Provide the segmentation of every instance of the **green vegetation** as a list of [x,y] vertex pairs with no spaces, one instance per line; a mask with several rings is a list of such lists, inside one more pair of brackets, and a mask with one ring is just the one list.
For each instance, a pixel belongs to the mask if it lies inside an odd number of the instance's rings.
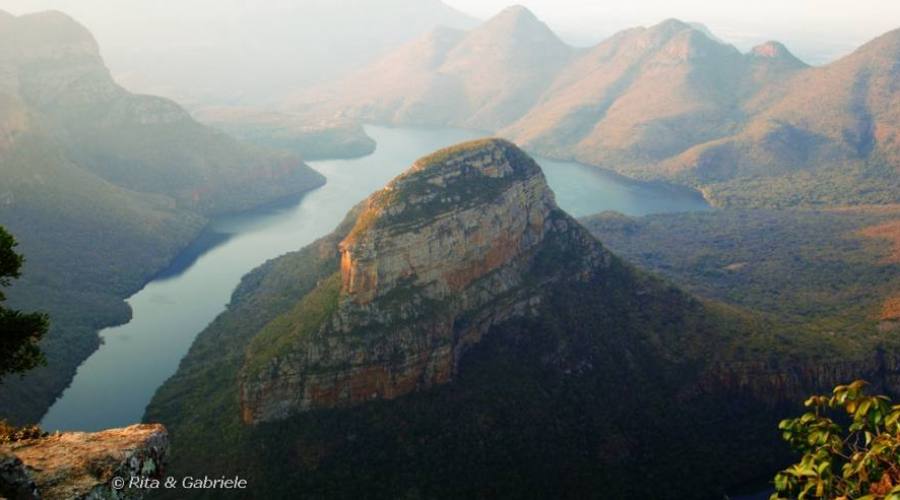
[[244,368],[251,374],[260,371],[272,359],[290,350],[291,346],[296,345],[297,340],[315,333],[337,308],[341,285],[341,273],[336,272],[322,282],[312,291],[301,299],[292,310],[278,317],[266,326],[253,340],[247,349],[247,361]]
[[893,167],[883,166],[878,168],[868,167],[864,164],[848,162],[835,168],[823,168],[817,171],[799,171],[777,175],[742,177],[705,184],[701,186],[711,204],[722,207],[779,208],[801,207],[818,208],[848,204],[891,204],[900,203],[900,178],[892,172]]
[[24,372],[46,363],[46,359],[39,347],[39,343],[48,330],[48,320],[45,314],[37,313],[24,313],[3,307],[2,302],[6,299],[1,287],[8,287],[13,279],[20,277],[20,270],[24,258],[13,250],[18,245],[13,237],[0,225],[0,380],[7,375]]
[[849,348],[867,345],[873,340],[874,326],[886,298],[900,289],[900,264],[887,261],[892,249],[889,241],[863,237],[860,232],[865,228],[900,217],[899,209],[850,210],[720,210],[702,213],[657,215],[635,218],[609,214],[587,217],[582,221],[590,231],[616,253],[640,267],[660,274],[695,294],[759,312],[777,320],[835,338]]
[[[887,396],[868,396],[864,390],[866,383],[858,380],[850,384],[836,387],[830,396],[820,395],[810,397],[803,404],[810,410],[800,417],[782,421],[779,426],[784,439],[796,451],[802,453],[801,461],[776,474],[774,481],[776,490],[771,500],[809,499],[818,498],[853,500],[900,500],[900,405],[893,405]],[[840,421],[850,421],[846,431]],[[828,415],[838,413],[837,421]]]

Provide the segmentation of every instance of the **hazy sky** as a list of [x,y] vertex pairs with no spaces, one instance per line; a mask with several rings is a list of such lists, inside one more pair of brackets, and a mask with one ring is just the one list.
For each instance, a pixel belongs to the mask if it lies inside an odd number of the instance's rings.
[[[863,43],[889,30],[900,28],[900,0],[518,0],[442,0],[447,4],[482,19],[488,18],[507,6],[517,3],[527,6],[569,42],[581,45],[593,44],[620,30],[639,25],[650,25],[671,17],[704,24],[721,38],[745,50],[759,43],[773,39],[783,42],[797,55],[814,64],[827,62],[848,53]],[[17,12],[32,11],[50,6],[76,14],[87,13],[91,15],[75,15],[104,34],[115,28],[133,37],[141,37],[143,24],[155,29],[158,24],[151,21],[164,19],[175,28],[217,10],[228,11],[228,5],[265,5],[269,10],[280,5],[305,5],[332,4],[340,1],[360,4],[362,0],[225,0],[0,0],[0,7]],[[122,6],[140,9],[140,16],[131,15],[122,20]],[[400,2],[402,0],[371,0],[374,9],[388,1]],[[127,21],[141,18],[147,21],[135,25]]]
[[[810,62],[821,63],[849,52],[859,45],[883,33],[900,27],[900,0],[519,0],[519,4],[527,6],[552,27],[570,41],[583,44],[596,42],[621,29],[637,25],[649,25],[671,17],[703,23],[719,36],[745,50],[758,43],[772,39],[782,41],[793,51]],[[443,0],[448,4],[480,18],[488,17],[510,4],[510,0]]]

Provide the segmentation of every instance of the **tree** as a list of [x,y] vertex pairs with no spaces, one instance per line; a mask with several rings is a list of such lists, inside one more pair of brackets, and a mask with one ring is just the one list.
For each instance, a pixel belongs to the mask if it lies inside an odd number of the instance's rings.
[[[785,420],[779,424],[784,439],[803,455],[799,462],[778,473],[775,478],[775,491],[770,500],[823,498],[845,500],[900,500],[900,405],[893,405],[887,396],[868,396],[864,390],[866,382],[856,381],[850,384],[836,387],[831,396],[818,395],[810,397],[804,404],[811,410],[798,418]],[[829,414],[849,423],[846,432]]]
[[38,343],[48,330],[49,322],[46,315],[39,313],[24,313],[1,306],[6,299],[2,289],[11,285],[12,280],[20,277],[20,269],[24,261],[23,256],[13,251],[18,242],[0,225],[0,379],[7,375],[26,371],[47,363]]

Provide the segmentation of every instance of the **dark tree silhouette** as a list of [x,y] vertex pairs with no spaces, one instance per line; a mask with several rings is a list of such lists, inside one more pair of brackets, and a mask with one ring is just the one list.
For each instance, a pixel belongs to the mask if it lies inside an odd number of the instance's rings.
[[13,251],[18,242],[0,225],[0,380],[7,375],[26,371],[46,363],[45,358],[38,345],[39,340],[46,334],[49,324],[47,315],[39,313],[24,313],[1,306],[6,298],[1,288],[10,286],[12,280],[20,277],[20,269],[24,260],[23,256]]

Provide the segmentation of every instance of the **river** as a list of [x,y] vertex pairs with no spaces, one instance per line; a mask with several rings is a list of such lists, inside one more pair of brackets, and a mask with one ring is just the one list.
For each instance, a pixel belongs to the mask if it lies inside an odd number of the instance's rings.
[[[104,344],[80,366],[70,386],[47,412],[40,425],[46,430],[89,431],[123,426],[138,422],[157,388],[174,372],[198,333],[223,311],[241,277],[265,261],[300,248],[333,230],[351,207],[407,168],[414,160],[437,149],[477,137],[475,133],[459,130],[390,128],[367,126],[365,131],[378,142],[377,151],[361,159],[314,162],[310,165],[328,178],[327,184],[295,201],[214,220],[198,243],[185,251],[163,272],[128,300],[134,315],[129,323],[100,331]],[[599,169],[569,162],[552,161],[538,158],[561,207],[577,217],[609,209],[632,215],[703,210],[709,207],[695,192],[665,185],[637,183]]]

